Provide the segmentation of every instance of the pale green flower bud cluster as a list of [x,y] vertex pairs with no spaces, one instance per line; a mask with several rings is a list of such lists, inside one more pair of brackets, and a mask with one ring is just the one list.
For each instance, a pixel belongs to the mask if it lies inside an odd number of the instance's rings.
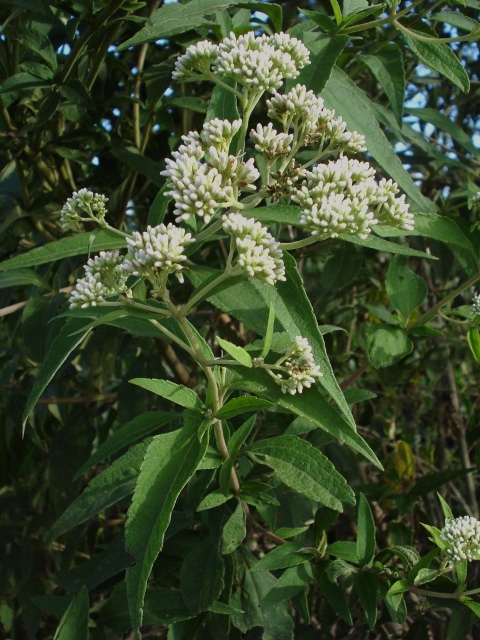
[[252,158],[244,162],[229,153],[230,142],[241,125],[241,120],[236,120],[232,123],[227,120],[215,119],[204,124],[201,134],[191,132],[182,138],[184,144],[176,151],[172,153],[173,159],[166,159],[167,168],[160,173],[167,177],[169,190],[164,193],[175,200],[176,221],[187,220],[196,215],[208,223],[218,210],[235,205],[239,192],[256,190],[255,183],[260,175]]
[[100,303],[105,302],[107,298],[126,291],[126,281],[127,277],[121,266],[124,258],[116,251],[106,252],[102,251],[98,256],[89,259],[85,267],[85,277],[77,280],[75,287],[70,296],[70,308],[84,308],[96,306]]
[[148,226],[145,232],[134,231],[132,236],[127,238],[128,252],[121,267],[124,271],[133,275],[145,277],[152,279],[157,273],[161,272],[165,274],[174,273],[180,282],[184,282],[183,271],[185,267],[181,263],[185,261],[186,257],[183,252],[187,246],[196,241],[183,229],[172,224],[161,224],[155,227]]
[[470,561],[480,559],[480,522],[473,517],[469,516],[464,516],[447,520],[440,534],[440,538],[445,544],[444,552],[449,562],[449,566],[453,566],[458,563],[465,560]]
[[238,213],[231,213],[222,217],[223,223],[223,229],[234,239],[237,255],[236,263],[248,277],[255,278],[273,285],[277,280],[285,280],[285,270],[283,260],[283,255],[278,243],[268,231],[260,223],[245,217]]
[[293,139],[293,134],[278,133],[273,127],[273,123],[269,123],[266,127],[258,123],[257,128],[250,131],[250,136],[255,145],[256,150],[265,154],[270,160],[281,156],[285,156],[289,154],[291,150],[291,146]]
[[288,393],[292,395],[302,392],[304,388],[309,388],[315,383],[316,379],[323,376],[319,366],[315,364],[312,349],[307,339],[297,335],[292,345],[287,351],[285,355],[278,363],[283,373],[273,373],[274,379],[280,386],[283,393]]
[[323,238],[334,237],[341,235],[354,235],[362,239],[366,239],[375,224],[382,223],[408,230],[413,229],[413,216],[410,212],[404,196],[397,197],[398,187],[392,180],[381,180],[378,184],[375,179],[375,170],[366,162],[362,162],[342,156],[338,160],[319,165],[306,172],[304,182],[295,189],[292,199],[301,206],[300,223],[309,229],[313,235],[318,235]]
[[299,40],[283,33],[266,36],[256,37],[253,31],[237,37],[232,33],[217,46],[206,40],[188,47],[185,54],[178,58],[173,76],[176,80],[183,80],[198,76],[215,76],[232,79],[247,91],[261,92],[268,91],[272,92],[281,86],[284,79],[297,77],[301,70],[309,61],[309,51]]
[[473,294],[472,299],[472,303],[471,305],[472,311],[474,315],[480,315],[480,294],[476,292],[476,293]]
[[[73,192],[72,197],[68,198],[60,213],[60,222],[64,230],[72,229],[76,230],[76,222],[83,221],[95,220],[101,222],[104,220],[107,212],[106,205],[108,198],[102,194],[96,193],[84,188],[77,191]],[[87,218],[81,216],[87,214]]]

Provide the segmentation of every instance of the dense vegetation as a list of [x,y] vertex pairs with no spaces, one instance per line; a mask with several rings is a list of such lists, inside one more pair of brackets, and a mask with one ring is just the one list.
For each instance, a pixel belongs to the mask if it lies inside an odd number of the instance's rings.
[[[474,290],[480,278],[480,166],[479,1],[332,0],[289,2],[82,0],[4,0],[0,5],[0,285],[1,289],[0,536],[0,636],[10,639],[100,640],[159,636],[170,640],[395,638],[453,640],[478,637],[480,610],[480,534],[477,478],[479,465],[480,301]],[[288,124],[282,97],[299,83],[313,93]],[[227,65],[241,41],[254,61],[250,74]],[[188,48],[207,40],[209,54],[177,62]],[[335,204],[348,198],[353,215],[336,218]],[[471,526],[471,547],[451,546]],[[331,187],[319,186],[319,172],[332,170]],[[196,205],[206,184],[216,198]],[[187,178],[175,176],[193,158]],[[335,213],[322,227],[327,206]]]

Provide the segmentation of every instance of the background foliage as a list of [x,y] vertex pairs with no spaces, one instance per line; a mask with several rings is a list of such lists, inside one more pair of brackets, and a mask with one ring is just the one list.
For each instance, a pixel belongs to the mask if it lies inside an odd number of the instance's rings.
[[[443,514],[434,492],[439,489],[455,513],[479,516],[477,487],[479,368],[466,337],[473,320],[467,307],[478,273],[480,235],[471,199],[478,190],[480,86],[477,38],[478,1],[399,3],[403,30],[382,19],[388,3],[376,10],[363,0],[269,3],[200,0],[162,6],[160,2],[4,0],[0,8],[0,155],[1,257],[24,256],[0,274],[2,300],[0,494],[2,569],[0,576],[0,622],[7,638],[131,638],[125,591],[120,581],[132,558],[124,549],[123,525],[147,437],[179,427],[181,417],[170,402],[127,382],[134,378],[164,378],[194,388],[202,378],[168,342],[148,335],[130,335],[121,324],[99,327],[85,339],[62,334],[74,351],[48,385],[48,372],[37,384],[36,410],[30,401],[24,440],[21,431],[24,410],[41,366],[65,324],[66,297],[91,246],[90,234],[72,237],[57,255],[25,252],[64,237],[58,212],[71,192],[84,186],[109,196],[109,224],[130,229],[156,224],[169,204],[160,194],[164,161],[184,133],[200,127],[205,115],[221,109],[206,82],[171,84],[175,55],[209,34],[215,39],[263,26],[272,31],[310,32],[313,62],[300,77],[353,127],[365,134],[372,164],[399,183],[419,213],[409,246],[433,256],[394,254],[367,245],[329,241],[294,253],[327,346],[328,354],[361,433],[383,465],[383,472],[304,420],[281,412],[260,412],[257,425],[273,435],[307,434],[309,443],[321,448],[360,498],[359,507],[348,506],[337,520],[280,484],[274,491],[278,504],[259,508],[265,526],[250,532],[250,549],[259,558],[276,545],[275,538],[292,538],[289,560],[248,574],[242,572],[254,560],[244,546],[235,556],[237,579],[243,580],[247,600],[266,596],[287,566],[286,590],[268,598],[254,618],[244,601],[202,602],[218,572],[215,555],[207,555],[221,524],[210,511],[194,513],[206,487],[194,481],[170,527],[145,600],[144,637],[168,638],[289,638],[295,624],[295,638],[427,638],[476,638],[475,615],[462,606],[409,595],[408,617],[396,616],[384,606],[361,599],[343,610],[320,561],[314,577],[297,557],[307,540],[294,527],[306,522],[318,548],[367,536],[372,509],[378,549],[411,544],[423,555],[433,547],[420,523],[443,527]],[[192,320],[211,346],[215,333],[239,346],[255,340],[254,321],[245,313],[226,312],[203,305]],[[87,485],[132,445],[129,453],[116,464],[106,500],[103,485],[93,486],[90,502],[62,526],[58,519]],[[418,35],[466,39],[436,47],[413,37],[406,29]],[[357,574],[358,594],[376,592],[367,572]],[[206,264],[216,265],[222,248],[211,245],[202,256]],[[374,551],[370,541],[356,559],[368,565]],[[233,575],[232,556],[225,554],[225,584]],[[234,537],[242,516],[237,508],[230,515]],[[108,234],[93,241],[107,248],[116,243]],[[295,610],[294,623],[288,620],[289,599]],[[478,585],[477,569],[473,565],[471,585]],[[210,538],[202,534],[208,513]]]

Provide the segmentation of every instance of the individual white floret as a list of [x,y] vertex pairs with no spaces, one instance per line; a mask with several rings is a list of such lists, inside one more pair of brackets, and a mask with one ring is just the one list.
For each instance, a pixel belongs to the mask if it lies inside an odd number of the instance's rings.
[[106,205],[108,198],[102,194],[96,193],[85,188],[73,192],[72,196],[68,198],[60,213],[60,218],[61,224],[64,229],[75,228],[75,223],[81,220],[86,220],[81,214],[87,214],[88,218],[93,217],[101,221],[103,221],[107,212]]
[[216,60],[218,53],[218,46],[207,40],[198,43],[188,47],[185,53],[176,60],[174,71],[172,75],[175,80],[183,80],[188,79],[195,75],[200,75],[208,73],[212,64]]
[[238,213],[231,213],[222,217],[224,230],[231,235],[234,240],[238,254],[236,264],[240,266],[247,276],[261,280],[273,285],[278,280],[285,280],[285,271],[282,252],[277,241],[273,237],[259,222],[246,218]]
[[265,154],[270,159],[286,155],[290,152],[293,139],[293,134],[278,133],[273,127],[273,123],[269,123],[266,127],[258,123],[257,128],[250,131],[250,136],[255,144],[255,149],[260,152]]
[[473,517],[469,516],[464,516],[447,520],[440,536],[446,544],[445,552],[449,560],[449,565],[452,566],[464,560],[470,561],[480,559],[480,522]]
[[148,226],[143,233],[134,231],[131,238],[127,238],[128,252],[122,265],[122,269],[133,275],[151,277],[159,272],[174,273],[180,282],[184,280],[182,271],[185,267],[181,264],[187,259],[183,252],[187,246],[194,242],[192,235],[183,229],[172,224],[161,224],[155,227]]

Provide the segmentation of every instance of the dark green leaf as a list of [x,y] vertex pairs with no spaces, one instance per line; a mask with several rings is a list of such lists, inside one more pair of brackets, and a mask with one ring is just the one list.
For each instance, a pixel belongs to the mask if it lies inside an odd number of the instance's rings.
[[167,189],[167,182],[166,182],[159,191],[152,204],[149,210],[147,220],[148,224],[154,227],[159,225],[164,222],[165,215],[167,211],[169,202],[171,201],[171,197],[164,196],[164,193]]
[[407,320],[415,309],[420,306],[426,297],[428,292],[428,288],[425,280],[409,269],[406,260],[396,255],[391,262],[387,273],[386,284],[386,288],[390,302],[395,309]]
[[301,564],[309,561],[312,557],[312,553],[308,550],[304,550],[302,544],[297,542],[287,542],[271,550],[264,556],[252,567],[252,571],[271,571]]
[[289,599],[298,593],[304,590],[309,583],[313,580],[313,574],[310,562],[305,563],[290,567],[283,573],[271,590],[267,593],[262,602],[264,606],[272,605]]
[[248,9],[253,12],[261,12],[266,14],[270,18],[275,29],[278,33],[282,30],[283,14],[282,7],[281,5],[269,2],[246,2],[240,2],[237,6]]
[[340,511],[343,509],[342,503],[351,504],[355,502],[354,495],[343,477],[338,473],[333,465],[321,452],[306,441],[293,436],[278,436],[249,445],[246,450],[249,455],[257,461],[273,468],[277,478],[291,488],[307,497],[333,509]]
[[116,249],[126,247],[126,242],[125,238],[109,230],[99,230],[101,231],[90,233],[82,233],[56,241],[34,249],[26,253],[19,255],[0,263],[0,271],[5,271],[14,269],[34,266],[51,262],[68,257],[104,250]]
[[229,419],[241,414],[273,407],[273,403],[263,399],[257,398],[253,396],[244,396],[230,400],[217,412],[216,417],[220,419]]
[[133,171],[142,174],[151,180],[157,187],[161,188],[166,180],[160,175],[160,172],[164,167],[162,163],[155,162],[141,153],[139,150],[132,146],[126,147],[112,146],[111,151],[116,158],[123,164],[130,168]]
[[470,327],[467,333],[467,338],[468,344],[476,362],[480,365],[480,334],[477,327]]
[[423,496],[430,492],[435,490],[447,483],[467,475],[467,474],[476,472],[476,468],[474,467],[468,469],[447,470],[440,472],[435,472],[424,476],[417,481],[413,488],[408,492],[411,497]]
[[207,445],[207,439],[200,443],[197,436],[197,428],[185,428],[169,433],[155,436],[148,447],[136,486],[126,525],[126,549],[136,558],[136,565],[127,571],[127,587],[130,613],[133,627],[137,630],[142,624],[144,596],[147,582],[154,562],[162,548],[164,535],[170,521],[172,512],[178,496],[197,468],[205,453]]
[[209,536],[196,545],[187,555],[182,564],[180,575],[180,589],[183,600],[189,611],[196,614],[207,610],[217,599],[223,588],[224,565],[218,542]]
[[180,385],[168,380],[145,378],[137,378],[129,380],[129,382],[154,393],[171,401],[183,407],[199,411],[206,409],[201,400],[194,391],[182,385]]
[[148,436],[154,431],[179,418],[179,414],[170,412],[158,411],[149,411],[141,414],[113,433],[90,457],[77,471],[73,479],[75,480],[83,474],[84,472],[113,455],[123,448],[142,438]]
[[402,53],[400,49],[396,47],[383,49],[375,55],[360,55],[359,57],[368,67],[382,87],[390,102],[390,106],[400,126],[402,122],[405,88],[406,84],[404,63]]
[[360,493],[358,507],[357,549],[358,560],[361,566],[371,566],[375,553],[376,538],[375,531],[375,524],[371,510],[367,500],[364,494]]
[[94,477],[80,496],[73,502],[52,527],[45,538],[48,545],[57,537],[81,524],[98,513],[133,493],[136,479],[139,473],[142,462],[150,442],[149,438],[135,446],[129,451],[111,464],[106,470]]
[[229,448],[231,457],[234,458],[238,453],[242,445],[250,434],[255,424],[257,415],[252,416],[241,426],[233,433],[228,443]]
[[403,329],[390,325],[379,324],[370,326],[367,332],[367,356],[371,364],[376,368],[386,367],[390,366],[411,352],[413,348],[413,344],[409,339]]
[[333,609],[337,613],[350,625],[352,625],[352,620],[344,590],[338,585],[331,582],[328,577],[324,567],[322,566],[317,566],[314,570],[314,575],[322,593],[325,597],[328,603]]
[[245,367],[252,368],[252,358],[245,349],[234,344],[217,336],[217,341],[219,345],[223,350],[234,358],[238,362]]
[[348,541],[338,541],[330,544],[326,549],[326,553],[342,559],[348,562],[358,563],[357,547],[356,543]]
[[231,499],[232,495],[225,495],[220,489],[209,494],[201,501],[196,510],[198,512],[211,509],[221,505]]
[[338,57],[345,47],[348,41],[348,36],[343,35],[329,36],[321,36],[317,33],[315,34],[307,34],[305,37],[305,44],[311,50],[310,60],[310,64],[304,67],[297,78],[293,81],[287,81],[287,90],[299,83],[305,85],[317,94],[321,92],[325,87],[331,75]]
[[71,640],[74,638],[80,640],[88,640],[89,634],[88,630],[89,620],[89,604],[88,591],[86,587],[82,587],[78,595],[74,598],[61,620],[54,637],[54,640]]
[[[215,118],[232,120],[239,118],[237,98],[232,92],[219,85],[216,85],[213,90],[208,106],[205,121],[207,122]],[[233,79],[225,78],[224,82],[230,86],[234,87],[236,83]]]
[[239,500],[235,509],[226,522],[222,532],[222,554],[226,555],[231,553],[241,545],[246,535],[246,528],[245,513],[242,504]]
[[374,629],[377,618],[377,591],[378,587],[376,577],[370,574],[359,572],[355,577],[355,583],[357,590],[359,600],[365,612],[366,618],[370,629]]
[[85,328],[89,323],[82,319],[72,318],[65,323],[57,336],[53,341],[50,346],[28,398],[23,414],[23,429],[37,401],[63,363],[72,352],[83,340],[90,330]]
[[[470,88],[470,80],[463,66],[451,48],[446,43],[432,41],[432,42],[421,41],[412,36],[402,32],[402,36],[410,48],[426,66],[433,70],[438,72],[449,80],[467,94]],[[424,34],[419,32],[419,35],[424,36]]]
[[7,272],[0,273],[0,288],[15,287],[25,285],[32,285],[48,289],[50,288],[48,282],[33,270],[29,269],[17,269]]

